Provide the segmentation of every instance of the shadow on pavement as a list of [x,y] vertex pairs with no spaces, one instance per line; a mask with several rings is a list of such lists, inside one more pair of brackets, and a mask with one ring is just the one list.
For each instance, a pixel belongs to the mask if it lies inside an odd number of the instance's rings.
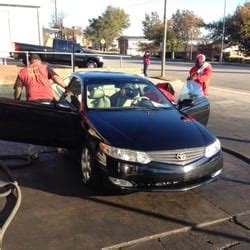
[[81,197],[83,198],[91,201],[100,204],[100,203],[105,205],[114,207],[128,211],[130,211],[136,213],[141,214],[170,222],[172,222],[180,225],[183,227],[188,227],[190,230],[198,232],[205,233],[210,235],[214,235],[223,237],[231,239],[248,243],[250,243],[250,239],[233,234],[227,233],[223,233],[219,231],[211,230],[200,227],[197,225],[188,221],[182,220],[177,218],[159,214],[153,212],[145,211],[146,210],[130,207],[125,205],[117,204],[113,202],[101,200],[97,198],[89,197]]
[[231,141],[241,142],[246,143],[250,143],[250,140],[246,139],[241,139],[228,137],[218,136],[219,140],[220,139]]
[[232,178],[225,177],[221,177],[222,180],[232,182],[246,185],[250,185],[250,182],[248,182],[236,179]]

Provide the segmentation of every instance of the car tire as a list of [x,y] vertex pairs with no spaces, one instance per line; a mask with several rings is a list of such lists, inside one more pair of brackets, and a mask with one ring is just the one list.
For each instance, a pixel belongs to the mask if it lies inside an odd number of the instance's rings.
[[99,188],[101,184],[101,180],[100,175],[98,172],[94,163],[93,157],[90,148],[86,145],[85,145],[81,148],[80,153],[79,162],[81,173],[82,180],[85,185],[97,188]]
[[80,163],[81,177],[83,182],[87,187],[92,188],[102,194],[107,194],[111,195],[111,194],[115,195],[120,194],[118,195],[131,193],[131,191],[122,190],[116,187],[109,182],[107,178],[105,178],[97,168],[94,162],[90,147],[84,145],[79,152],[79,157],[78,158]]
[[87,68],[97,68],[97,63],[94,61],[91,60],[87,62]]

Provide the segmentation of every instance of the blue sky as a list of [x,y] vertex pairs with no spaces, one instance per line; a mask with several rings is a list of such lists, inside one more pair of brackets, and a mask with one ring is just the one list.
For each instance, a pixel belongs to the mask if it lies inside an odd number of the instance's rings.
[[[78,25],[84,27],[89,24],[88,20],[92,18],[96,18],[103,13],[108,5],[123,8],[130,17],[130,27],[124,31],[124,35],[142,35],[142,22],[144,19],[146,13],[150,13],[154,11],[158,12],[160,18],[163,18],[164,0],[56,0],[57,4],[57,8],[59,12],[63,12],[66,17],[64,22],[68,26]],[[203,18],[205,22],[207,22],[220,19],[223,15],[224,9],[224,4],[225,0],[211,0],[207,1],[195,0],[167,0],[168,3],[167,8],[167,14],[168,18],[178,9],[182,10],[187,9],[194,12],[197,15]],[[42,7],[42,14],[44,22],[46,23],[46,19],[50,18],[50,14],[54,8],[54,0],[40,0]],[[226,15],[233,13],[238,5],[243,5],[247,0],[226,0]],[[34,5],[34,0],[32,1]]]

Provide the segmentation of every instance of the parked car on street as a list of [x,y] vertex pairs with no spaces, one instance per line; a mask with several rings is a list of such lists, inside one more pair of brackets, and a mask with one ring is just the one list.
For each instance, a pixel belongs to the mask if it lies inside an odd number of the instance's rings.
[[83,182],[88,185],[98,185],[104,183],[120,189],[133,190],[187,190],[215,180],[221,172],[223,167],[222,152],[219,140],[203,125],[207,122],[209,114],[209,103],[198,84],[191,82],[182,89],[178,104],[174,105],[155,85],[145,78],[130,74],[106,72],[75,72],[63,79],[68,85],[68,92],[60,92],[60,87],[56,87],[56,91],[60,97],[55,101],[49,104],[44,104],[0,98],[0,139],[5,140],[60,147],[64,147],[75,153],[80,167]]
[[[103,58],[94,54],[89,50],[83,49],[80,45],[75,43],[71,41],[59,39],[53,39],[53,47],[43,46],[30,44],[20,43],[14,42],[14,47],[15,51],[20,52],[20,51],[37,52],[59,52],[59,54],[53,53],[43,53],[39,54],[42,60],[52,64],[72,65],[71,54],[60,54],[61,52],[76,53],[74,56],[75,60],[75,66],[81,67],[94,68],[99,67],[103,67]],[[25,53],[10,53],[16,59],[20,59],[25,65],[27,60]]]

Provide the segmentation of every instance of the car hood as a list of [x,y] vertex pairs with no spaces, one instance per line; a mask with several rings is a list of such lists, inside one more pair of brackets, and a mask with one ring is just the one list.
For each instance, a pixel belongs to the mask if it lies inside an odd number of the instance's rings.
[[110,145],[121,148],[126,148],[134,150],[146,151],[167,150],[179,149],[205,146],[213,142],[215,138],[203,125],[191,119],[186,119],[186,117],[174,109],[168,109],[166,110],[156,110],[150,111],[146,110],[98,111],[88,111],[87,116],[93,129],[101,136],[104,141]]

